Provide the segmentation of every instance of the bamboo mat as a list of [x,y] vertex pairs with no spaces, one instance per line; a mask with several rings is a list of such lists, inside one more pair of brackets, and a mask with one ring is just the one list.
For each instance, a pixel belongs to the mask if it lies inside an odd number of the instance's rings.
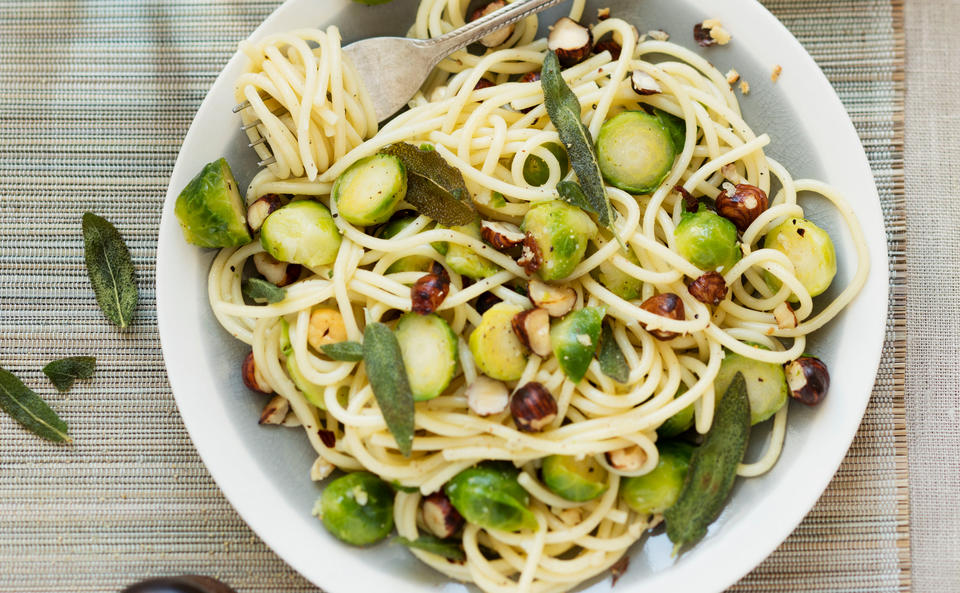
[[[78,353],[98,356],[97,381],[78,384],[68,395],[43,394],[70,423],[75,444],[60,449],[33,437],[0,414],[0,592],[110,592],[142,577],[195,572],[223,578],[243,593],[316,591],[255,537],[224,499],[197,456],[182,425],[168,387],[157,338],[153,270],[160,205],[179,145],[198,104],[235,47],[277,4],[262,0],[206,1],[54,0],[34,3],[0,0],[0,213],[0,358],[0,364],[32,385],[44,384],[38,369],[51,359]],[[734,587],[733,591],[907,591],[910,583],[906,442],[904,420],[904,206],[902,156],[903,90],[902,4],[897,0],[769,0],[765,3],[813,54],[840,93],[865,144],[879,186],[890,235],[892,294],[888,341],[872,402],[848,457],[822,499],[795,533],[764,563]],[[91,299],[83,265],[79,214],[94,207],[124,231],[139,273],[141,305],[135,327],[121,334],[107,324]]]

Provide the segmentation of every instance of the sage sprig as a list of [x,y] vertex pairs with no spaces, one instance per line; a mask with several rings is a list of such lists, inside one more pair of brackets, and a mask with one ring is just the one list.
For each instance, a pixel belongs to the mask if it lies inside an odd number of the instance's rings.
[[43,367],[42,371],[60,392],[67,391],[77,379],[87,379],[92,377],[95,367],[96,359],[91,356],[74,356],[53,361]]
[[344,341],[330,344],[321,345],[321,351],[333,360],[355,362],[363,360],[363,347],[361,343],[350,341]]
[[598,359],[600,366],[602,372],[609,377],[618,382],[624,384],[628,381],[630,369],[625,357],[614,337],[612,328],[608,323],[604,323],[600,339],[600,347],[598,355]]
[[611,228],[615,213],[606,193],[593,140],[589,130],[583,123],[581,117],[581,104],[573,92],[563,79],[558,58],[554,52],[547,52],[541,72],[541,82],[546,110],[558,133],[560,139],[569,154],[571,166],[576,173],[580,185],[587,199],[592,206],[602,226]]
[[442,557],[448,560],[459,563],[463,563],[466,558],[465,553],[461,545],[458,541],[441,539],[431,535],[420,535],[415,541],[401,536],[396,537],[394,541],[409,548],[422,550]]
[[286,294],[286,290],[267,281],[257,278],[249,278],[243,285],[242,290],[243,294],[255,302],[260,302],[275,303],[284,300]]
[[374,322],[367,325],[364,332],[363,359],[370,384],[387,426],[397,443],[399,450],[406,456],[411,455],[413,437],[415,428],[414,413],[414,400],[407,377],[398,340],[390,328],[383,324]]
[[23,384],[17,377],[7,370],[0,368],[0,409],[2,409],[26,428],[41,437],[56,442],[71,442],[72,438],[68,434],[68,426],[39,396]]
[[85,260],[89,278],[99,305],[108,318],[122,328],[127,326],[131,321],[138,302],[138,293],[134,269],[129,251],[120,234],[110,222],[99,216],[88,212],[83,215],[82,226],[85,250]]
[[477,215],[461,172],[448,164],[438,152],[429,145],[418,147],[402,141],[382,148],[381,153],[395,156],[403,162],[407,172],[407,191],[405,200],[420,213],[446,226],[459,226],[467,224],[474,220]]

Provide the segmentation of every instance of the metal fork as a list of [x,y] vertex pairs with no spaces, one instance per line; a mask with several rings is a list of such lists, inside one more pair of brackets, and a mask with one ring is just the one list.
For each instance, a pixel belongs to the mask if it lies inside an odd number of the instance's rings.
[[[424,40],[399,37],[380,37],[364,39],[347,45],[343,49],[355,68],[365,88],[369,89],[376,116],[379,122],[387,119],[405,106],[426,80],[433,68],[452,53],[482,39],[493,32],[561,3],[566,0],[519,0],[440,37]],[[251,104],[245,101],[233,107],[234,113],[246,108]],[[262,166],[271,164],[276,161],[272,157],[258,163]],[[263,142],[263,137],[250,146]],[[251,127],[260,122],[254,122],[245,128]]]

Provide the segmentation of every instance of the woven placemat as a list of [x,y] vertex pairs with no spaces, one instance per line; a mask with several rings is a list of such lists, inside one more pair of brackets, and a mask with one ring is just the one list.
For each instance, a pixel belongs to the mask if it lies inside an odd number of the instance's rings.
[[[108,592],[146,576],[194,572],[223,578],[243,593],[316,591],[254,536],[225,500],[196,455],[179,417],[166,380],[156,330],[154,262],[160,207],[179,144],[201,99],[238,43],[277,6],[275,1],[170,0],[143,2],[104,0],[28,2],[0,0],[0,213],[0,364],[37,388],[70,424],[75,444],[62,448],[37,439],[0,414],[0,592]],[[733,589],[737,591],[904,591],[909,589],[909,549],[903,393],[904,345],[902,127],[902,7],[897,0],[770,0],[765,3],[801,39],[834,83],[859,130],[877,178],[889,230],[893,286],[888,341],[871,405],[848,457],[827,492],[797,531],[764,563]],[[92,300],[83,264],[79,216],[91,208],[114,222],[126,236],[139,274],[141,304],[135,326],[120,333],[107,323]],[[62,356],[95,353],[98,359],[96,381],[79,383],[67,395],[55,394],[38,370],[48,361]]]

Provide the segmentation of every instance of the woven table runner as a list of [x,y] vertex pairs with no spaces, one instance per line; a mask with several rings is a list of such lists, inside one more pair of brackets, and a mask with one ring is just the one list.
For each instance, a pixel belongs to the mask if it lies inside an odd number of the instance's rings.
[[[60,447],[34,437],[0,413],[0,592],[111,592],[143,577],[196,572],[222,578],[243,593],[317,591],[265,546],[230,507],[200,461],[184,429],[166,379],[156,329],[154,260],[161,202],[181,140],[202,98],[237,45],[277,6],[277,1],[243,1],[0,0],[0,277],[0,364],[38,390],[70,424],[74,444]],[[862,138],[877,179],[889,232],[892,287],[887,343],[871,405],[844,464],[816,507],[791,537],[732,591],[888,592],[909,590],[909,540],[903,388],[904,334],[902,127],[903,36],[900,0],[766,0],[766,4],[806,46],[838,90]],[[120,333],[103,318],[92,297],[83,263],[80,216],[92,209],[115,223],[128,241],[139,276],[141,304],[133,327]],[[67,395],[55,394],[38,370],[51,359],[80,354],[97,356],[96,380],[78,383]]]

